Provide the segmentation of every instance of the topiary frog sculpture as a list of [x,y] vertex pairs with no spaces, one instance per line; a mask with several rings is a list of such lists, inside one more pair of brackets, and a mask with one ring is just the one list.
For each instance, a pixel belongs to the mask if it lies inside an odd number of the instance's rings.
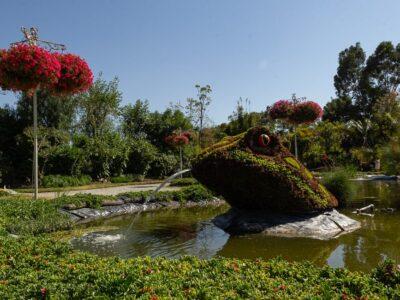
[[271,133],[266,127],[255,127],[242,134],[225,138],[220,142],[206,149],[193,162],[192,174],[200,182],[219,195],[223,196],[232,207],[242,210],[263,211],[293,214],[320,212],[328,210],[338,206],[337,199],[321,185],[308,169],[303,166],[282,144],[278,136]]

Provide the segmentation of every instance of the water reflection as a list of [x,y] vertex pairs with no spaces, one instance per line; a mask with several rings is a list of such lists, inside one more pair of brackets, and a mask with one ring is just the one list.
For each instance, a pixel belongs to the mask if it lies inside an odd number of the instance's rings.
[[[289,238],[269,237],[261,234],[240,236],[231,236],[213,225],[210,221],[213,217],[226,211],[228,207],[212,208],[196,208],[143,213],[135,218],[133,226],[129,228],[133,216],[119,217],[103,221],[102,224],[114,226],[119,229],[101,233],[95,233],[72,241],[73,246],[79,249],[96,253],[103,256],[116,255],[123,257],[130,257],[142,255],[156,256],[177,257],[184,255],[195,255],[202,258],[209,258],[216,255],[228,257],[251,258],[261,257],[266,259],[280,256],[290,260],[308,260],[319,265],[328,264],[334,267],[344,267],[354,270],[369,271],[383,259],[389,257],[400,262],[400,213],[377,212],[374,217],[351,215],[352,207],[342,212],[362,222],[362,228],[354,232],[329,241],[325,241],[303,238]],[[350,206],[359,207],[373,203],[379,208],[388,207],[400,208],[400,185],[396,182],[364,182],[354,182],[357,187],[357,196]]]

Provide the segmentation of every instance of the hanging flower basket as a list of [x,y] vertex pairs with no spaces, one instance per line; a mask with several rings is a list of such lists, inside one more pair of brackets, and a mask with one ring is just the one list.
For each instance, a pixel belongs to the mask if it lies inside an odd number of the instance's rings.
[[55,55],[40,47],[26,44],[17,44],[6,50],[0,50],[0,87],[4,90],[21,91],[28,92],[33,90],[39,86],[42,88],[52,88],[57,82],[60,77],[61,66]]
[[165,138],[165,142],[169,145],[173,147],[180,147],[189,144],[189,139],[186,135],[182,134],[173,134],[169,136],[168,136]]
[[309,124],[314,122],[323,116],[323,111],[319,104],[315,102],[311,101],[306,101],[297,104],[294,106],[292,114],[289,117],[289,122],[296,124]]
[[280,100],[276,102],[275,102],[271,108],[270,113],[271,118],[274,119],[287,119],[292,114],[294,107],[294,105],[291,101],[287,100]]
[[86,91],[92,85],[93,81],[93,74],[85,60],[76,55],[72,54],[59,54],[55,54],[61,66],[61,75],[58,81],[54,86],[54,93],[59,94],[72,94]]

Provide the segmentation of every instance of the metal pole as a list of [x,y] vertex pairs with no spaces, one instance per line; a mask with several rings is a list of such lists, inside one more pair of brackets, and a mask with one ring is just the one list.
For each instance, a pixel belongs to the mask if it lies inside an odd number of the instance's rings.
[[[182,146],[179,147],[180,153],[180,171],[184,170],[183,169],[183,165],[182,150]],[[182,178],[183,176],[181,173],[180,177]]]
[[295,144],[295,155],[296,159],[298,159],[298,155],[297,140],[297,134],[296,131],[294,136]]
[[34,149],[33,158],[34,164],[33,163],[34,168],[34,199],[37,200],[38,198],[38,147],[37,126],[37,89],[38,91],[37,87],[34,91],[33,98],[33,121]]

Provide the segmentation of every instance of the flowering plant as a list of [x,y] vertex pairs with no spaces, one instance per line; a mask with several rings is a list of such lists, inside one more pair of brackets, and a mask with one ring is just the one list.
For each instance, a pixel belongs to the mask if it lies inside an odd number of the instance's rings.
[[12,46],[9,50],[0,50],[0,87],[5,90],[20,91],[28,92],[34,90],[40,85],[41,87],[50,88],[56,83],[60,77],[61,65],[55,56],[48,51],[38,46],[25,44],[19,44]]
[[61,66],[61,75],[58,81],[54,86],[54,92],[61,94],[71,94],[79,92],[84,92],[92,85],[93,81],[93,74],[85,60],[76,55],[72,54],[55,54]]
[[322,109],[318,103],[312,101],[308,101],[297,103],[295,103],[289,100],[280,100],[274,103],[269,113],[272,119],[282,119],[294,124],[307,124],[315,122],[317,119],[321,118],[323,113]]
[[289,121],[295,124],[307,124],[315,122],[318,119],[322,117],[323,113],[323,111],[319,104],[315,102],[311,101],[306,101],[296,104],[294,107],[293,112],[289,117]]
[[287,100],[278,100],[280,101],[275,102],[271,108],[270,113],[271,118],[274,119],[286,119],[292,114],[294,105],[291,101]]
[[186,135],[182,134],[173,134],[171,135],[170,135],[165,138],[165,142],[169,145],[175,147],[180,147],[189,144],[189,139]]

